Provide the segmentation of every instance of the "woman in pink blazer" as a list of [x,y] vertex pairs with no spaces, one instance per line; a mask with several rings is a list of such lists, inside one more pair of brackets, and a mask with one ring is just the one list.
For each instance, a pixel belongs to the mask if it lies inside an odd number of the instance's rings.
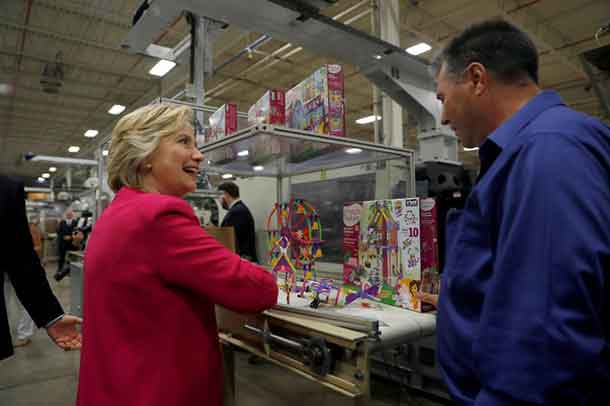
[[257,312],[273,307],[277,298],[277,287],[274,279],[268,272],[228,251],[202,229],[190,206],[180,197],[195,190],[202,154],[197,150],[192,125],[192,111],[188,108],[160,104],[141,108],[123,117],[113,131],[108,164],[108,183],[116,193],[114,200],[99,218],[90,236],[85,256],[84,315],[83,338],[78,395],[78,406],[220,406],[222,402],[222,370],[214,307],[215,303],[240,312]]

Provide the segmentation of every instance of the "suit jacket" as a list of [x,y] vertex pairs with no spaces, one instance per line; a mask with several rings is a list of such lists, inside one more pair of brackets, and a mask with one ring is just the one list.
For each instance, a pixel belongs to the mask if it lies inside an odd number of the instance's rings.
[[77,219],[72,219],[69,225],[67,221],[68,220],[64,219],[59,222],[57,233],[57,242],[58,248],[60,255],[64,256],[66,251],[75,250],[78,248],[73,244],[72,240],[65,241],[64,238],[66,236],[72,236],[76,228],[77,224]]
[[3,290],[4,279],[4,273],[7,273],[20,301],[24,306],[38,327],[42,327],[63,314],[63,309],[51,290],[47,280],[45,272],[34,249],[26,215],[24,202],[25,198],[23,183],[0,175],[0,222],[5,232],[0,234],[0,250],[2,261],[0,268],[0,309],[0,360],[13,354],[10,332]]
[[272,307],[277,300],[277,285],[270,273],[230,252],[204,231],[189,204],[177,197],[142,192],[124,186],[98,220],[90,236],[85,256],[84,309],[83,342],[77,405],[82,406],[128,405],[133,406],[188,406],[199,405],[220,406],[222,402],[222,367],[214,304],[220,304],[230,309],[243,312],[255,312]]
[[238,254],[254,262],[258,262],[255,238],[255,227],[254,220],[247,206],[241,201],[239,201],[233,205],[223,219],[221,226],[224,227],[234,226],[236,238],[236,250]]

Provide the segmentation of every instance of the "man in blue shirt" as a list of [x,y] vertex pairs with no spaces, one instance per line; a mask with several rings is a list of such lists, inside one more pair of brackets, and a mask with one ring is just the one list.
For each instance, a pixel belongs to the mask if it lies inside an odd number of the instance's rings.
[[481,173],[463,211],[450,213],[447,227],[448,253],[443,275],[438,318],[438,356],[444,378],[456,403],[462,405],[593,405],[610,404],[610,128],[599,121],[566,107],[555,91],[541,91],[538,85],[538,54],[533,42],[520,30],[502,20],[491,20],[471,27],[453,39],[437,59],[437,94],[443,105],[443,123],[452,127],[466,147],[480,147]]

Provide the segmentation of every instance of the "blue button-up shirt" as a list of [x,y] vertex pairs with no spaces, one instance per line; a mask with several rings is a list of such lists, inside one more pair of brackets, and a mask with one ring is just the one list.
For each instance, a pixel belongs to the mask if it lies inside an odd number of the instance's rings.
[[597,120],[574,111],[565,106],[555,92],[545,91],[539,94],[490,135],[480,149],[482,173],[462,212],[449,213],[447,229],[447,258],[442,280],[438,320],[438,356],[444,378],[457,404],[484,406],[526,404],[561,405],[565,404],[584,405],[610,404],[610,128]]

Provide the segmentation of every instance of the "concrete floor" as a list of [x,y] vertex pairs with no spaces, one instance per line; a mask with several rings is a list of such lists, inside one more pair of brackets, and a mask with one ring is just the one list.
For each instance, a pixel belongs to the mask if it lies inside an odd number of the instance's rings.
[[[79,352],[62,352],[52,344],[43,330],[38,330],[29,346],[16,349],[16,355],[0,363],[0,406],[71,406],[75,404],[79,361]],[[252,366],[248,364],[246,354],[238,353],[236,359],[237,381],[237,406],[296,406],[315,405],[352,406],[353,402],[307,380],[268,363],[264,363]],[[440,406],[441,404],[410,391],[400,390],[393,384],[380,380],[374,380],[372,388],[373,396],[372,406],[394,406],[398,405],[429,406]],[[70,309],[70,300],[69,281],[67,277],[59,284],[50,278],[50,283],[66,310]],[[13,327],[19,315],[14,305],[9,310],[9,318]],[[48,267],[48,276],[52,275],[53,265]]]

